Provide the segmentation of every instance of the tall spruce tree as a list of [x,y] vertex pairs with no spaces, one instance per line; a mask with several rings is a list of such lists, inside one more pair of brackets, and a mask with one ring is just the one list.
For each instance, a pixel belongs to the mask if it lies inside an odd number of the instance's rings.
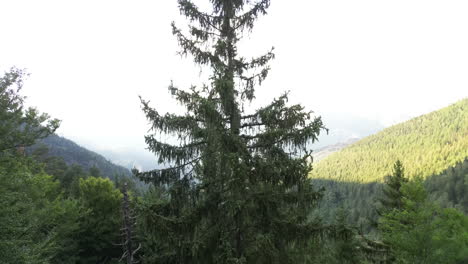
[[[303,252],[311,238],[323,230],[320,225],[309,220],[308,216],[315,203],[321,196],[321,192],[314,190],[308,178],[311,169],[310,154],[305,145],[316,140],[323,127],[322,121],[299,105],[288,105],[288,94],[283,94],[268,105],[250,113],[244,110],[244,104],[253,101],[255,88],[266,78],[270,69],[267,63],[274,58],[273,50],[257,58],[248,59],[239,55],[237,45],[244,31],[251,31],[258,16],[266,14],[270,0],[211,0],[212,10],[204,13],[191,0],[178,0],[180,12],[190,20],[188,34],[173,23],[172,28],[180,46],[182,55],[191,55],[196,63],[212,70],[209,81],[200,87],[192,87],[188,90],[179,89],[171,83],[169,90],[178,102],[187,107],[184,115],[168,114],[162,115],[150,106],[148,101],[142,100],[142,107],[152,126],[153,133],[145,137],[150,150],[155,153],[160,163],[171,164],[168,168],[143,172],[133,171],[138,177],[166,190],[159,203],[152,205],[142,221],[146,223],[145,233],[152,237],[146,239],[143,257],[148,263],[291,263]],[[159,140],[161,133],[179,139],[179,144],[171,144]]]
[[393,173],[385,178],[385,185],[383,188],[383,197],[378,199],[377,212],[379,216],[381,216],[391,210],[395,209],[400,210],[403,205],[403,196],[401,188],[404,184],[408,182],[408,178],[406,178],[404,172],[404,168],[400,160],[397,160],[394,165]]

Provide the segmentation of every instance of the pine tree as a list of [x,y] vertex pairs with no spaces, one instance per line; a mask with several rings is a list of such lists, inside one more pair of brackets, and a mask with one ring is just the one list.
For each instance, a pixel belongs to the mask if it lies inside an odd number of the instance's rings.
[[394,209],[398,210],[402,208],[403,203],[402,198],[403,200],[403,195],[401,191],[403,184],[408,182],[408,178],[404,175],[404,168],[400,160],[397,160],[394,165],[393,171],[392,175],[387,176],[385,179],[385,185],[382,190],[384,196],[377,200],[380,204],[377,208],[377,212],[380,216],[390,210]]
[[21,91],[24,79],[27,75],[24,71],[16,68],[11,68],[10,71],[5,73],[3,77],[0,77],[0,156],[4,151],[19,150],[24,151],[24,147],[34,144],[36,140],[46,137],[55,132],[61,122],[57,119],[50,119],[49,115],[45,113],[40,113],[37,109],[33,108],[24,109],[24,97],[18,93]]
[[386,212],[379,220],[379,229],[381,233],[383,241],[391,248],[391,253],[396,259],[396,263],[465,263],[468,253],[468,218],[460,212],[452,208],[442,209],[430,200],[421,178],[416,179],[402,185],[401,191],[403,195],[401,210],[394,210]]
[[[308,143],[315,141],[323,127],[322,121],[299,105],[288,105],[288,94],[283,94],[268,105],[250,113],[244,109],[244,104],[251,102],[254,98],[255,87],[261,84],[269,72],[268,62],[274,58],[273,49],[264,55],[250,60],[239,55],[237,45],[244,31],[251,31],[257,18],[261,15],[266,15],[270,0],[251,1],[247,0],[211,0],[212,12],[202,12],[191,0],[178,0],[180,12],[191,21],[188,36],[173,23],[172,28],[180,46],[182,55],[191,55],[196,63],[212,70],[209,82],[199,87],[192,86],[189,90],[178,89],[172,82],[168,89],[178,102],[187,107],[184,115],[168,114],[162,115],[150,106],[148,101],[142,100],[143,110],[152,124],[153,133],[145,138],[150,150],[156,154],[160,163],[171,164],[168,168],[144,172],[134,171],[139,178],[166,190],[166,195],[146,213],[144,222],[148,225],[145,230],[151,230],[144,255],[147,262],[156,263],[291,263],[298,252],[303,252],[311,238],[323,231],[323,227],[309,220],[308,216],[321,194],[312,187],[308,175],[311,170],[310,153],[306,148]],[[164,133],[178,139],[180,144],[171,144],[159,140]]]

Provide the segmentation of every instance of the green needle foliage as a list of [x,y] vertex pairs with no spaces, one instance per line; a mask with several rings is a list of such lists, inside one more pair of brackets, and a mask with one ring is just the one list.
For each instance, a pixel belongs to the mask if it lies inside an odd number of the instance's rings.
[[390,210],[384,214],[379,220],[379,228],[382,233],[382,237],[384,241],[391,249],[397,263],[466,263],[468,256],[468,218],[460,212],[452,208],[442,209],[428,199],[428,195],[420,178],[416,178],[416,180],[403,184],[401,190],[403,196],[401,207]]
[[382,190],[384,196],[378,199],[377,213],[380,215],[390,210],[397,209],[401,209],[403,205],[403,195],[401,191],[401,187],[408,181],[404,174],[404,168],[401,162],[398,159],[394,165],[393,174],[385,177],[385,185]]
[[24,97],[19,94],[23,84],[23,81],[26,75],[23,70],[12,68],[10,71],[5,73],[3,77],[0,77],[0,152],[32,145],[38,139],[44,138],[53,133],[59,127],[60,121],[56,119],[50,119],[49,115],[40,112],[34,108],[24,109]]
[[[315,141],[323,127],[321,119],[314,116],[300,105],[287,105],[288,95],[284,94],[268,105],[250,113],[243,108],[254,99],[256,85],[261,84],[269,72],[268,62],[275,57],[272,50],[257,58],[248,59],[239,55],[237,45],[244,31],[251,31],[257,18],[265,13],[270,4],[269,0],[252,1],[244,0],[211,0],[212,8],[211,12],[203,12],[190,0],[178,0],[180,12],[191,21],[187,34],[173,23],[172,28],[180,46],[182,55],[191,55],[196,63],[211,70],[209,82],[183,91],[171,83],[169,90],[178,102],[187,108],[184,115],[168,114],[162,115],[142,99],[143,110],[152,124],[153,134],[145,137],[150,150],[156,154],[160,163],[171,164],[168,168],[144,172],[134,171],[138,177],[165,190],[160,200],[146,211],[145,220],[146,240],[143,251],[148,252],[143,258],[149,263],[291,263],[297,254],[302,254],[310,239],[324,230],[319,224],[309,221],[308,215],[321,194],[312,188],[308,175],[311,170],[310,152],[306,151],[306,144]],[[160,135],[168,135],[179,140],[179,144],[172,144],[160,140]]]
[[468,156],[464,161],[459,163],[455,166],[447,169],[442,174],[430,176],[425,182],[425,185],[432,200],[437,201],[443,207],[454,207],[462,211],[466,214],[468,214]]
[[[23,105],[25,98],[18,94],[25,74],[21,71],[14,68],[0,78],[0,263],[24,264],[29,263],[53,264],[58,263],[116,263],[122,253],[118,245],[120,232],[120,205],[121,195],[109,179],[91,177],[85,180],[88,175],[79,165],[68,166],[62,158],[45,156],[46,150],[37,148],[30,157],[25,151],[17,151],[52,133],[60,125],[58,120],[49,118],[47,114],[41,114],[35,109],[26,110]],[[89,171],[95,176],[101,173],[95,168]]]

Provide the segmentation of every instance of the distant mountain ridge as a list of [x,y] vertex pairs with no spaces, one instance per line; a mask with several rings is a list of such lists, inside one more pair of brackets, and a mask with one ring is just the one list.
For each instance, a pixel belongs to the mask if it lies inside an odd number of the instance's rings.
[[117,175],[132,177],[130,170],[122,166],[114,164],[103,156],[97,153],[80,146],[71,140],[59,136],[54,134],[44,139],[40,140],[33,146],[29,148],[29,151],[33,151],[42,145],[46,146],[48,150],[47,156],[55,156],[63,158],[63,159],[67,165],[75,164],[79,165],[88,171],[92,167],[97,167],[103,176],[113,179]]
[[127,148],[117,149],[113,150],[107,149],[98,149],[97,151],[106,157],[114,163],[123,166],[128,169],[136,168],[140,170],[145,171],[162,168],[163,164],[159,164],[155,155],[143,149],[133,148],[135,149]]
[[321,133],[317,141],[312,144],[312,149],[319,151],[320,149],[328,147],[332,145],[339,144],[346,142],[351,139],[362,138],[374,134],[386,127],[380,122],[376,120],[372,120],[344,113],[323,113],[322,118],[323,123],[328,130],[328,133]]
[[316,163],[311,174],[312,178],[350,182],[381,182],[384,176],[390,174],[393,163],[398,159],[402,161],[407,173],[410,177],[416,176],[427,177],[431,175],[438,174],[464,160],[468,155],[468,97],[447,107],[393,126],[385,129],[380,132],[365,138],[335,153]]

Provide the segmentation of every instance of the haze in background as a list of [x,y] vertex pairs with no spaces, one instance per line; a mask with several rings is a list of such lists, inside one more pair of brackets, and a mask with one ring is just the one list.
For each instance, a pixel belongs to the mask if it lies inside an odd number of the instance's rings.
[[[257,102],[250,106],[256,108],[269,102],[284,91],[291,90],[292,103],[300,103],[320,114],[331,131],[330,137],[323,137],[318,147],[356,137],[366,136],[384,127],[448,105],[468,96],[468,2],[464,0],[455,1],[405,0],[384,1],[366,0],[347,1],[273,0],[268,15],[260,20],[253,33],[242,42],[241,53],[249,56],[260,55],[274,45],[277,56],[273,62],[270,76],[262,86],[257,88]],[[32,74],[26,83],[23,93],[29,97],[27,103],[64,121],[58,133],[94,150],[107,153],[112,160],[125,160],[119,163],[148,163],[153,159],[144,151],[145,146],[143,137],[149,127],[140,109],[138,95],[150,100],[160,112],[180,111],[166,90],[172,79],[180,88],[201,83],[206,77],[189,59],[176,56],[177,46],[169,25],[174,19],[179,26],[186,25],[178,13],[176,1],[135,0],[131,1],[107,0],[86,0],[74,1],[52,0],[3,0],[0,4],[2,32],[0,44],[0,67],[5,70],[14,65],[27,69]],[[206,4],[207,0],[194,3]]]

